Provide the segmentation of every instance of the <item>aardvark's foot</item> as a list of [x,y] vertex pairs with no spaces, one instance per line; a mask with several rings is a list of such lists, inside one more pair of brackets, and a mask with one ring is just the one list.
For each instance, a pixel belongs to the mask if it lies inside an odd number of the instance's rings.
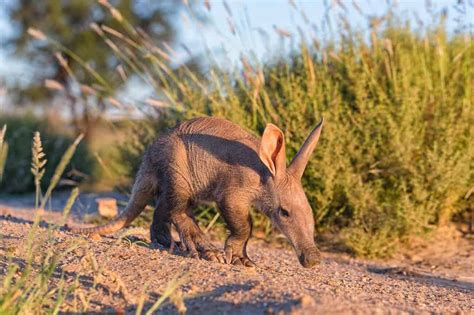
[[250,259],[246,254],[239,254],[238,252],[234,252],[234,251],[231,246],[226,246],[225,253],[225,255],[226,263],[236,265],[248,267],[256,267],[256,264],[252,261]]
[[223,252],[219,250],[206,239],[203,236],[200,241],[194,241],[192,245],[182,249],[187,251],[189,256],[193,258],[202,259],[215,262],[225,263],[225,258]]

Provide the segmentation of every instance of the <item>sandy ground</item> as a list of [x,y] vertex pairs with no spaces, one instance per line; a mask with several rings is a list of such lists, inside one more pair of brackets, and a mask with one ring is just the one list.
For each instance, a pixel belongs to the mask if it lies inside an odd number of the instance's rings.
[[[83,244],[63,258],[56,274],[58,279],[63,271],[67,281],[72,282],[79,278],[80,287],[77,291],[91,297],[87,312],[135,313],[141,295],[145,297],[144,310],[148,309],[160,296],[170,282],[178,276],[184,275],[181,288],[174,294],[173,301],[168,301],[157,313],[172,314],[186,310],[188,314],[267,314],[280,313],[307,314],[348,313],[354,314],[379,313],[401,314],[410,313],[451,313],[474,314],[474,246],[472,240],[456,237],[451,240],[449,249],[428,247],[399,257],[395,260],[382,262],[354,259],[346,254],[323,252],[323,262],[315,268],[307,269],[300,267],[294,254],[289,248],[281,248],[255,240],[250,242],[249,255],[258,264],[256,269],[233,266],[193,259],[165,249],[150,247],[146,230],[136,229],[131,231],[128,240],[117,236],[94,240],[62,231],[54,231],[55,248],[61,251],[82,240]],[[0,274],[5,272],[7,253],[20,262],[23,258],[22,247],[26,236],[31,228],[33,213],[29,204],[17,199],[0,198]],[[46,232],[47,222],[59,222],[60,214],[56,212],[45,212],[40,230]],[[89,210],[93,211],[87,204],[87,200],[94,200],[94,195],[80,197]],[[79,205],[73,211],[84,214]],[[78,302],[71,299],[70,306]]]

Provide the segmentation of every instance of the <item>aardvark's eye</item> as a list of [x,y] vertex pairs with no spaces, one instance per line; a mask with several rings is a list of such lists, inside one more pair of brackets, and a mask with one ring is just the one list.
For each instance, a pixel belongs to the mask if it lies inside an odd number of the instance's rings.
[[280,208],[280,215],[284,217],[289,217],[290,215],[288,211],[282,208]]

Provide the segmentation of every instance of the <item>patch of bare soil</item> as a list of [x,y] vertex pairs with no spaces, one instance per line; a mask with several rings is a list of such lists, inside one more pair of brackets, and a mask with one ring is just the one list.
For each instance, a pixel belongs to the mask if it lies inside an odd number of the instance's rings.
[[[64,231],[54,231],[56,249],[64,250],[79,240],[83,240],[83,245],[70,253],[63,259],[56,274],[59,279],[62,271],[69,282],[79,279],[79,292],[91,298],[87,312],[121,312],[134,314],[142,296],[145,298],[144,310],[148,309],[163,293],[167,285],[179,275],[185,275],[180,293],[159,309],[159,313],[174,314],[185,309],[188,314],[270,314],[275,313],[310,314],[345,313],[470,313],[474,313],[474,282],[473,261],[474,245],[466,239],[458,238],[451,242],[451,246],[436,250],[430,248],[420,249],[388,262],[378,262],[355,259],[343,254],[323,253],[322,263],[315,268],[305,269],[300,266],[293,252],[287,248],[280,248],[257,241],[250,242],[249,254],[258,266],[252,269],[193,259],[159,248],[150,247],[146,230],[134,229],[129,238],[110,237],[93,240]],[[32,211],[3,205],[0,200],[0,258],[0,274],[5,272],[5,257],[12,252],[15,259],[20,261],[24,258],[21,247],[31,227]],[[58,221],[61,214],[47,211],[40,229],[45,232],[48,222]]]

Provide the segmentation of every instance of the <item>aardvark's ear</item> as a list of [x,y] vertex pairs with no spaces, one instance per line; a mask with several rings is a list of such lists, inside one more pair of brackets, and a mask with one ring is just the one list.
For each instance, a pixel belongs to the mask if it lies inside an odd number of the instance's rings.
[[314,150],[318,142],[321,132],[324,121],[322,117],[321,120],[309,135],[300,149],[293,159],[288,169],[288,173],[290,173],[301,179],[302,176],[310,157]]
[[267,124],[262,137],[259,149],[259,156],[262,161],[267,167],[273,176],[274,177],[278,177],[286,173],[286,165],[285,144],[284,135],[282,131],[276,126],[272,124]]

